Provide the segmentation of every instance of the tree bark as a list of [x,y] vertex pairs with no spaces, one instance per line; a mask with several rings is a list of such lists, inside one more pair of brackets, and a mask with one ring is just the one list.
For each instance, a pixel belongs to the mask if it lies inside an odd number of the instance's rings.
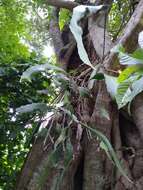
[[65,8],[71,10],[79,4],[70,0],[45,0],[45,3],[48,5],[54,6],[60,8]]
[[[72,92],[71,99],[71,103],[74,108],[75,114],[79,120],[90,126],[94,129],[97,129],[105,135],[112,144],[125,169],[128,176],[133,182],[132,184],[124,178],[114,166],[105,153],[100,147],[99,139],[89,132],[85,130],[81,133],[80,138],[77,139],[77,135],[79,131],[79,124],[73,123],[71,129],[71,141],[73,146],[74,158],[71,162],[63,177],[63,179],[59,186],[60,190],[64,189],[69,190],[120,190],[139,190],[143,189],[143,153],[142,148],[143,128],[142,115],[143,111],[142,100],[142,94],[135,98],[132,111],[134,121],[128,121],[124,115],[117,110],[117,107],[108,94],[106,88],[104,81],[100,81],[94,84],[90,92],[92,97],[82,99],[74,92]],[[48,139],[49,145],[48,150],[44,151],[42,146],[43,142],[43,138],[41,138],[36,140],[28,156],[17,185],[17,190],[36,190],[40,189],[37,185],[38,183],[38,176],[42,175],[45,167],[48,171],[44,177],[44,180],[41,189],[43,190],[52,190],[56,179],[60,177],[60,169],[54,168],[47,164],[48,157],[52,149],[52,145],[50,139]],[[128,52],[132,52],[137,46],[137,40],[138,34],[143,28],[143,0],[140,0],[139,4],[136,9],[126,27],[123,34],[117,42],[122,44]],[[96,26],[93,18],[89,18],[88,21],[89,26],[88,31],[84,39],[87,52],[93,64],[100,64],[102,59],[103,37],[104,29]],[[79,59],[75,45],[74,46],[64,64],[73,64],[76,62],[75,68],[77,69],[77,74],[72,78],[82,87],[87,87],[90,71],[86,66],[83,66],[81,72],[81,62]],[[117,57],[114,53],[110,53],[110,50],[113,45],[107,33],[106,34],[106,57],[103,62],[104,72],[109,73],[110,70],[118,70],[118,61]],[[64,46],[58,24],[57,20],[52,20],[51,23],[52,28],[54,23],[56,33],[52,34],[54,44],[58,58],[60,55],[60,51]],[[70,1],[50,1],[46,1],[54,6],[72,9],[76,4]],[[63,114],[59,118],[55,117],[53,124],[61,124],[63,120]],[[62,166],[64,157],[62,153],[59,159]],[[106,116],[101,114],[103,109],[107,112]],[[96,1],[96,3],[101,3],[101,1]],[[53,126],[53,136],[55,134]],[[46,125],[48,129],[50,124]],[[108,3],[112,3],[112,1],[108,1]],[[64,122],[65,126],[68,122]],[[47,175],[49,171],[51,175]]]

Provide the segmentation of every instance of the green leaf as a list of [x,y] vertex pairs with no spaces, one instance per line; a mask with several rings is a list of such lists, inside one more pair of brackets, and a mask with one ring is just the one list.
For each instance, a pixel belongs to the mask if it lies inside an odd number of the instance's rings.
[[99,80],[103,80],[105,78],[103,73],[98,73],[94,75],[91,79],[91,80],[94,79]]
[[143,49],[139,48],[136,50],[131,54],[133,58],[140,59],[138,60],[143,60]]
[[117,92],[115,98],[116,96],[116,101],[118,105],[118,107],[119,109],[123,107],[129,102],[130,102],[129,97],[131,95],[132,91],[132,86],[133,82],[137,80],[138,76],[131,76],[131,77],[126,80],[125,80],[119,84],[118,89],[117,87]]
[[143,77],[133,82],[131,88],[131,92],[127,98],[127,101],[130,102],[140,93],[143,91]]
[[120,64],[123,65],[134,65],[143,64],[143,59],[135,58],[131,55],[129,55],[125,53],[120,52],[118,56],[119,58]]
[[56,66],[48,63],[45,64],[40,65],[36,65],[29,68],[24,72],[23,73],[21,77],[21,82],[23,79],[30,80],[31,80],[31,78],[32,74],[46,71],[48,69],[55,71],[62,72],[66,72],[61,68]]
[[121,65],[134,65],[143,64],[143,50],[141,49],[137,49],[134,53],[130,54],[125,53],[125,50],[121,44],[118,45],[113,48],[112,48],[111,52],[118,53],[119,60]]
[[68,23],[70,19],[71,13],[69,10],[65,9],[60,9],[59,22],[60,29],[61,31],[64,27],[66,23],[67,24]]
[[80,20],[87,15],[86,14],[87,12],[90,16],[93,13],[95,13],[103,8],[103,6],[102,5],[98,6],[92,6],[80,5],[78,6],[73,9],[73,13],[72,18],[70,24],[70,29],[74,36],[77,43],[78,53],[80,58],[83,62],[84,63],[94,69],[94,67],[91,63],[88,56],[86,51],[84,47],[84,45],[82,39],[83,31],[79,24]]
[[107,90],[112,98],[113,99],[115,99],[115,97],[117,90],[118,86],[117,77],[110,76],[108,75],[104,75],[105,77],[105,81],[107,89]]
[[45,112],[50,108],[44,103],[31,103],[33,104],[28,104],[20,107],[16,109],[16,112],[19,114],[27,113],[32,112],[36,110],[40,110],[41,112]]
[[123,70],[120,74],[118,78],[118,82],[120,83],[129,78],[131,74],[135,73],[135,72],[140,70],[140,67],[135,65],[134,66],[130,66]]

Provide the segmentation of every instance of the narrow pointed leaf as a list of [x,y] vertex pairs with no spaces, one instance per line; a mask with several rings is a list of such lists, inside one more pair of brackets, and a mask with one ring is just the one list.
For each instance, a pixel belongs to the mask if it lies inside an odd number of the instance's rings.
[[41,112],[45,112],[50,108],[44,103],[31,103],[33,104],[28,104],[20,107],[16,109],[16,112],[19,114],[27,113],[32,112],[38,110],[43,111]]
[[70,24],[70,29],[74,36],[77,43],[78,53],[80,57],[80,58],[84,63],[88,65],[94,69],[94,68],[90,61],[86,51],[84,47],[82,38],[83,32],[83,31],[80,25],[78,24],[79,22],[86,14],[87,12],[90,16],[90,14],[95,13],[99,10],[101,10],[103,6],[102,5],[98,6],[90,6],[80,5],[78,6],[73,9],[73,13],[72,18]]
[[29,68],[24,72],[23,73],[21,77],[21,82],[23,79],[30,80],[31,80],[31,78],[32,74],[46,71],[48,69],[60,72],[64,72],[64,70],[59,67],[52,65],[48,63],[45,64],[40,65],[36,65]]

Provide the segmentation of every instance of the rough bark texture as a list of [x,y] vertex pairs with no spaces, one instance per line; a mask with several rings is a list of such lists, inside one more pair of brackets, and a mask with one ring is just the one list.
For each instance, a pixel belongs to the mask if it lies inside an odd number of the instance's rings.
[[70,0],[57,0],[59,1],[55,0],[45,0],[45,3],[48,5],[55,6],[59,8],[65,8],[71,10],[79,4]]
[[[71,140],[74,151],[74,158],[71,162],[63,177],[62,183],[60,183],[59,188],[60,190],[64,189],[69,190],[114,190],[143,190],[143,150],[142,146],[143,136],[143,121],[142,123],[143,110],[142,101],[143,99],[142,94],[136,97],[132,106],[133,120],[128,120],[123,114],[118,111],[116,106],[112,101],[109,95],[108,95],[104,81],[100,81],[95,84],[90,92],[92,96],[88,98],[81,98],[74,92],[72,92],[71,103],[73,105],[75,113],[79,120],[102,132],[109,140],[112,144],[116,152],[124,167],[129,178],[132,179],[133,183],[128,182],[119,172],[108,158],[104,151],[99,147],[99,139],[88,131],[84,130],[82,135],[77,140],[78,126],[77,124],[73,124],[71,130],[72,131]],[[42,146],[44,142],[42,138],[38,138],[32,148],[28,156],[17,185],[17,190],[36,190],[41,189],[37,186],[38,182],[38,178],[43,174],[43,170],[46,168],[50,175],[43,176],[42,190],[52,190],[56,178],[60,177],[60,169],[53,168],[47,164],[48,156],[52,149],[52,145],[50,139],[48,139],[48,147],[45,151]],[[138,34],[143,28],[143,0],[141,0],[125,29],[122,36],[118,41],[123,44],[127,51],[132,52],[137,46],[137,38]],[[86,49],[91,61],[95,65],[101,63],[102,54],[100,50],[103,46],[103,43],[99,44],[98,41],[102,42],[103,36],[103,28],[99,28],[95,24],[93,18],[89,18],[89,35],[87,31],[84,37]],[[79,66],[81,63],[75,45],[74,45],[70,52],[68,59],[64,59],[65,63],[70,69],[70,64],[74,65],[73,68],[77,68],[77,73],[73,78],[79,86],[86,87],[88,86],[88,81],[91,70],[85,66]],[[106,58],[103,63],[105,71],[106,72],[113,69],[118,69],[117,58],[115,54],[108,52],[112,46],[112,43],[107,33],[106,35]],[[55,31],[59,34],[56,36],[52,36],[58,58],[63,44],[60,32],[57,25],[51,24],[51,32],[54,25]],[[63,120],[63,116],[54,119],[53,126],[55,122],[61,125],[61,120]],[[106,116],[102,114],[102,110],[106,110],[107,112]],[[61,165],[63,161],[63,155],[61,155],[60,159]],[[99,4],[102,1],[95,1]],[[108,1],[105,3],[110,3],[113,1]],[[95,39],[98,35],[98,40]],[[54,134],[54,126],[53,129],[53,136]],[[47,128],[52,124],[50,123]],[[94,34],[98,33],[97,36]]]

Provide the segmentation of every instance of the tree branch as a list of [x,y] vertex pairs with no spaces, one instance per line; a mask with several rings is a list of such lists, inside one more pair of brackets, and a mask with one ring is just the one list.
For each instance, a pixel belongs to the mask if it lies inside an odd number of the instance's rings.
[[[138,35],[143,29],[143,0],[140,0],[140,1],[137,7],[127,25],[123,33],[123,34],[118,41],[118,43],[122,44],[128,52],[132,52],[137,48],[138,44]],[[136,125],[142,139],[143,141],[143,116],[142,118],[143,111],[143,107],[142,103],[143,97],[143,92],[136,97],[135,98],[132,105],[132,110],[131,108],[133,119]],[[108,71],[108,68],[113,69],[111,70],[117,69],[117,65],[118,59],[115,53],[110,53],[109,58],[106,63],[107,63],[105,66]]]
[[[138,5],[131,18],[126,26],[125,30],[123,31],[123,35],[117,40],[117,44],[118,43],[122,44],[125,48],[128,53],[132,52],[137,48],[138,44],[138,35],[143,29],[143,0],[140,0],[139,4]],[[105,64],[107,69],[108,68],[109,68],[113,70],[117,68],[117,64],[116,64],[118,61],[117,57],[115,53],[110,53],[109,57]]]
[[52,17],[50,21],[50,25],[49,32],[52,39],[53,44],[55,52],[55,53],[59,60],[60,54],[60,52],[64,45],[63,44],[62,38],[61,36],[61,32],[59,26],[59,12],[58,8],[54,7],[53,6],[52,13]]
[[110,6],[112,4],[113,0],[96,0],[95,3],[95,5],[101,5],[99,4],[109,5]]
[[78,3],[74,2],[70,0],[45,0],[45,3],[49,5],[54,6],[58,8],[65,8],[71,10],[75,7],[78,6]]

